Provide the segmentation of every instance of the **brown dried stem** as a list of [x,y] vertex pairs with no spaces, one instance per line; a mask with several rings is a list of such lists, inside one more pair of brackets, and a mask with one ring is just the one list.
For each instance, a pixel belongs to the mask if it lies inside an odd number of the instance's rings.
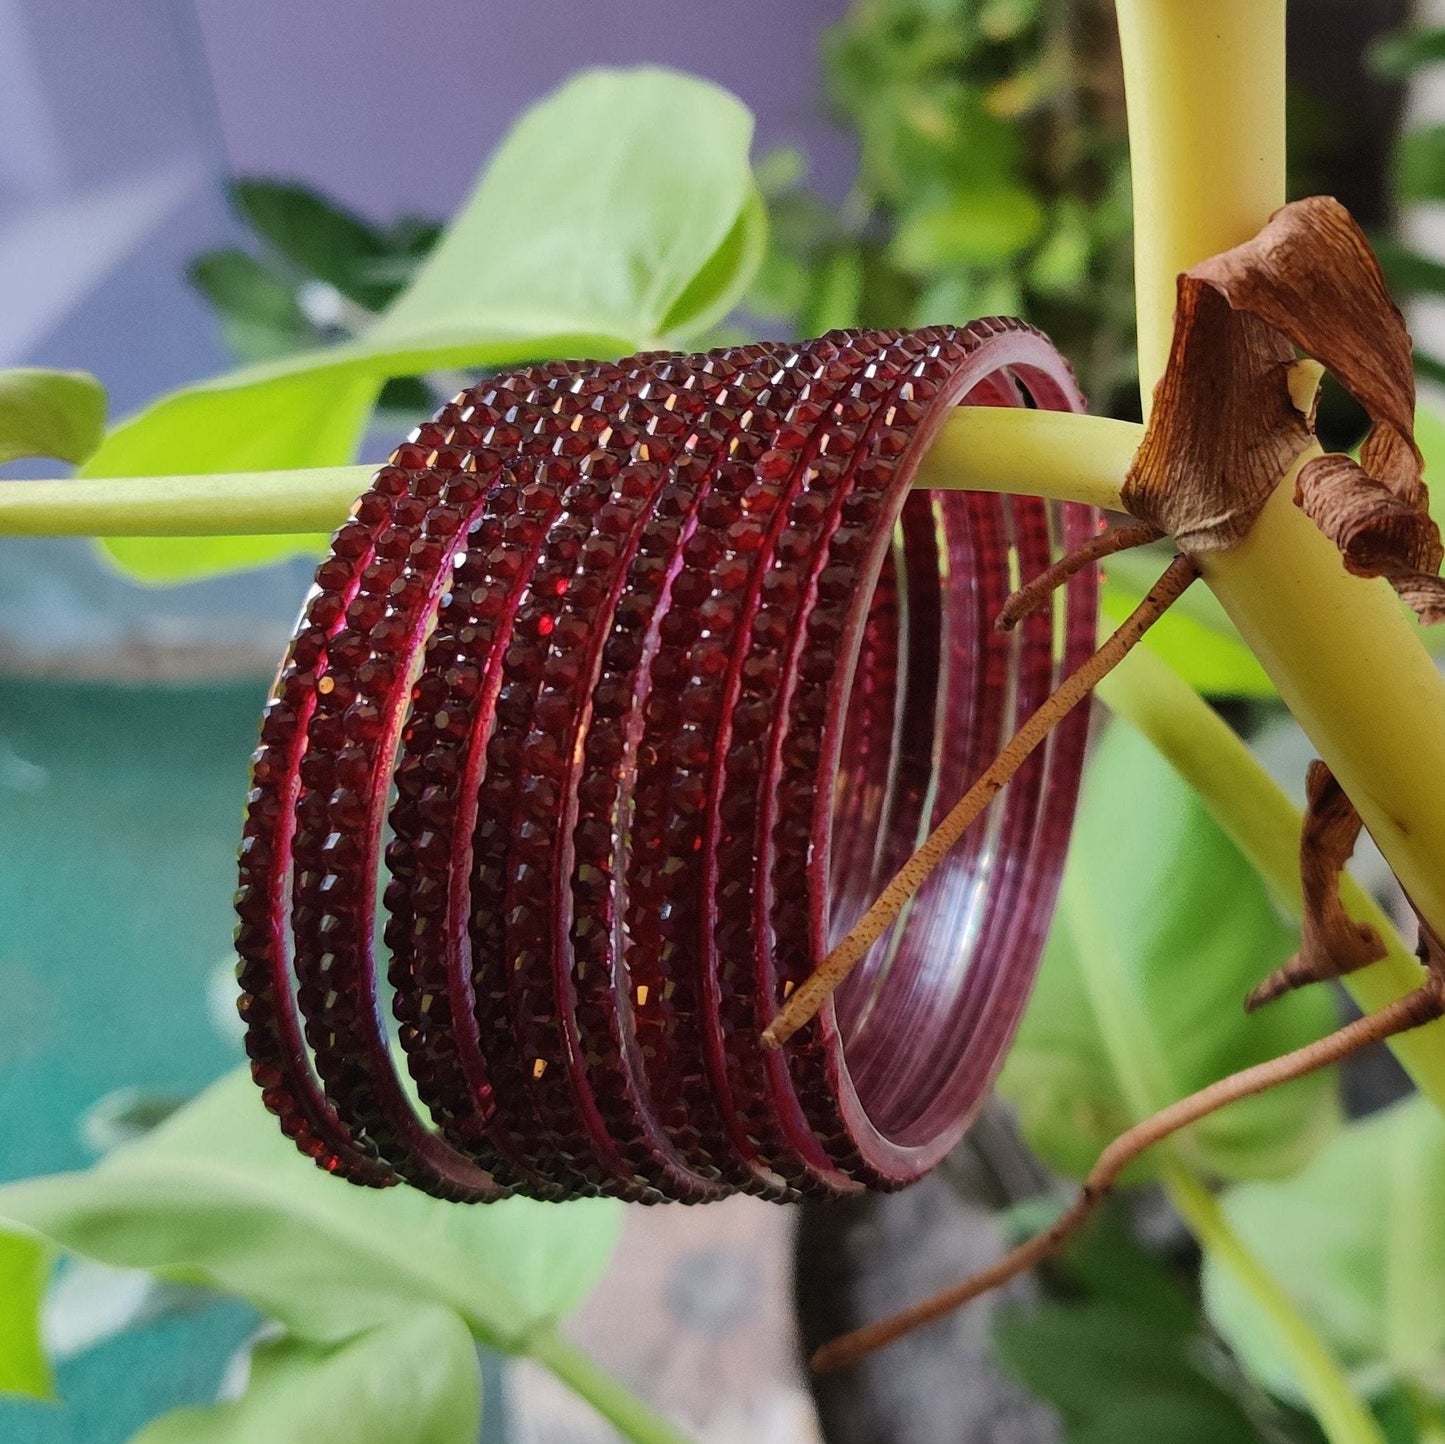
[[1130,522],[1111,526],[1064,556],[1052,566],[1012,593],[1006,600],[996,623],[999,630],[1010,630],[1049,599],[1057,589],[1085,567],[1119,552],[1148,544],[1161,538],[1163,533],[1147,522]]
[[1080,1228],[1109,1193],[1122,1171],[1147,1149],[1227,1105],[1327,1067],[1371,1045],[1439,1018],[1445,1011],[1445,985],[1433,977],[1426,984],[1373,1015],[1365,1016],[1305,1047],[1231,1075],[1172,1104],[1118,1136],[1101,1154],[1074,1201],[1055,1223],[1005,1255],[994,1264],[925,1301],[830,1342],[815,1353],[810,1363],[820,1373],[847,1366],[915,1329],[950,1312],[1043,1262]]
[[874,943],[888,930],[903,908],[956,843],[1050,732],[1129,652],[1197,577],[1197,569],[1191,559],[1179,554],[1116,632],[1081,666],[1067,678],[1021,728],[923,844],[902,867],[856,925],[788,999],[762,1037],[765,1047],[778,1048],[810,1021]]

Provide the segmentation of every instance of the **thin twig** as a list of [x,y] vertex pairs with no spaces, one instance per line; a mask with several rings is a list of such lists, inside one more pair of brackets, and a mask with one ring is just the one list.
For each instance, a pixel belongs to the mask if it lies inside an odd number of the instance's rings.
[[1052,730],[1124,657],[1198,575],[1194,561],[1179,554],[1115,633],[1053,692],[1046,702],[1023,724],[1005,748],[900,870],[854,927],[789,998],[761,1037],[766,1048],[778,1048],[814,1017],[829,996],[896,919],[901,910],[975,820]]
[[1010,630],[1049,599],[1057,589],[1085,567],[1119,552],[1143,546],[1160,539],[1164,534],[1148,522],[1129,522],[1108,528],[1062,557],[1049,568],[1011,594],[1006,600],[996,621],[998,630]]
[[1122,1171],[1144,1151],[1222,1107],[1334,1064],[1366,1047],[1439,1018],[1445,1011],[1445,985],[1434,979],[1375,1014],[1363,1017],[1307,1046],[1229,1076],[1165,1108],[1120,1135],[1102,1152],[1073,1203],[1054,1224],[1005,1255],[998,1262],[923,1302],[830,1342],[814,1354],[811,1367],[820,1372],[843,1367],[995,1288],[1044,1261],[1085,1222],[1110,1191]]

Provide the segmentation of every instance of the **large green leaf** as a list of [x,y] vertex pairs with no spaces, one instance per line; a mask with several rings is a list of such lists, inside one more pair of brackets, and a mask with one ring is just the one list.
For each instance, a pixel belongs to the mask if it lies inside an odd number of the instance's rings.
[[[709,83],[662,69],[585,72],[526,113],[493,157],[477,188],[411,284],[359,339],[237,371],[169,395],[115,429],[84,468],[94,476],[200,473],[343,464],[352,460],[367,416],[385,378],[460,367],[493,367],[556,355],[614,355],[680,340],[713,324],[737,303],[762,255],[766,220],[749,170],[750,114],[733,96]],[[296,538],[113,541],[107,545],[123,567],[145,580],[172,581],[269,561],[313,544]]]
[[24,457],[50,457],[74,463],[83,462],[100,443],[105,428],[107,396],[99,381],[88,373],[55,371],[38,368],[0,369],[0,465]]
[[[1203,1323],[1191,1283],[1176,1267],[1139,1243],[1121,1201],[1103,1209],[1048,1267],[1052,1295],[1045,1303],[1005,1308],[994,1322],[992,1342],[1001,1362],[1035,1395],[1061,1412],[1070,1444],[1232,1444],[1258,1437],[1252,1422],[1262,1398],[1243,1372],[1226,1365]],[[1044,1225],[1056,1214],[1029,1204],[1012,1211],[1024,1234]],[[1298,1436],[1289,1428],[1271,1429],[1271,1444],[1289,1444]]]
[[188,1408],[166,1415],[135,1435],[132,1444],[347,1444],[471,1444],[479,1435],[481,1420],[481,1378],[475,1347],[465,1324],[453,1311],[421,1306],[331,1349],[288,1336],[262,1343],[252,1353],[249,1387],[240,1399],[206,1408]]
[[[1196,1362],[1199,1352],[1195,1331],[1159,1329],[1149,1317],[1112,1303],[1094,1302],[1073,1305],[1051,1302],[1004,1316],[995,1329],[995,1345],[1009,1370],[1035,1394],[1053,1404],[1073,1425],[1068,1438],[1156,1444],[1192,1444],[1195,1439],[1231,1444],[1249,1437],[1246,1414]],[[1131,1432],[1109,1432],[1124,1419],[1140,1426]],[[1180,1427],[1181,1418],[1193,1418],[1200,1426],[1196,1433]]]
[[[187,470],[269,470],[278,465],[299,467],[320,466],[341,457],[349,459],[380,386],[363,376],[340,379],[330,371],[288,373],[235,390],[218,381],[214,390],[196,386],[175,394],[141,417],[164,415],[154,424],[123,425],[108,437],[90,470],[114,477],[146,475],[158,471],[157,439],[172,430],[178,438],[209,431],[224,466],[197,465],[197,455],[181,446]],[[264,536],[118,537],[103,543],[111,558],[136,580],[154,584],[168,584],[263,564],[324,547],[324,536],[272,535]],[[292,460],[279,464],[274,458],[283,453]]]
[[53,1379],[41,1340],[41,1306],[51,1271],[53,1250],[39,1238],[26,1234],[0,1233],[0,1394],[16,1394],[45,1400],[54,1397]]
[[[1181,779],[1135,731],[1117,722],[1111,725],[1091,762],[1063,885],[1061,905],[1039,979],[999,1087],[1018,1107],[1029,1141],[1060,1171],[1081,1177],[1110,1139],[1153,1111],[1223,1076],[1303,1044],[1327,1032],[1334,1023],[1332,998],[1320,989],[1294,994],[1249,1017],[1240,1004],[1250,987],[1289,956],[1298,934],[1281,921],[1256,874]],[[1196,1170],[1228,1178],[1268,1176],[1298,1168],[1329,1135],[1337,1120],[1334,1081],[1319,1074],[1232,1106],[1196,1125],[1173,1144]],[[1147,1155],[1134,1176],[1152,1167]]]
[[[1445,1400],[1445,1251],[1445,1126],[1430,1103],[1417,1097],[1348,1127],[1297,1177],[1274,1183],[1252,1183],[1231,1189],[1224,1199],[1225,1214],[1249,1247],[1260,1256],[1339,1357],[1355,1371],[1358,1387],[1373,1393],[1399,1382]],[[1277,1350],[1273,1331],[1231,1275],[1211,1261],[1205,1265],[1204,1290],[1209,1316],[1256,1376],[1287,1397],[1299,1395],[1288,1362]]]
[[399,1309],[434,1303],[456,1312],[480,1340],[502,1349],[519,1350],[539,1327],[567,1312],[588,1292],[608,1260],[620,1223],[620,1208],[604,1200],[551,1206],[519,1198],[475,1209],[448,1205],[405,1187],[378,1192],[347,1186],[323,1174],[299,1155],[265,1113],[246,1074],[238,1073],[223,1080],[138,1142],[120,1147],[87,1172],[24,1181],[0,1188],[0,1218],[32,1230],[67,1250],[120,1267],[141,1268],[180,1282],[198,1283],[240,1295],[303,1339],[331,1345],[394,1320]]

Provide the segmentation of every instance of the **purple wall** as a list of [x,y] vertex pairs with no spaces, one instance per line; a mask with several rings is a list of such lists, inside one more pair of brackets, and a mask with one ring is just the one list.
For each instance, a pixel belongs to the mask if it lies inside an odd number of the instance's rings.
[[407,210],[444,214],[462,199],[481,161],[519,110],[577,68],[591,64],[663,63],[704,74],[735,91],[759,116],[758,154],[780,142],[800,143],[814,159],[816,179],[830,192],[841,193],[851,177],[852,146],[822,118],[817,35],[847,9],[847,0],[732,0],[723,3],[676,0],[471,3],[466,0],[196,0],[231,162],[237,172],[296,176],[321,185],[354,207],[383,218]]

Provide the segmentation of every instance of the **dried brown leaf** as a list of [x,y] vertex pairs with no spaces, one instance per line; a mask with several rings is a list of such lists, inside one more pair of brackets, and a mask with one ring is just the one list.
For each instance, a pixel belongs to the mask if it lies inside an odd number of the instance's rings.
[[1303,468],[1295,499],[1338,546],[1352,571],[1387,577],[1427,621],[1445,615],[1445,585],[1440,584],[1441,539],[1428,513],[1421,458],[1413,438],[1414,384],[1411,340],[1364,234],[1337,200],[1317,196],[1283,207],[1251,241],[1205,261],[1180,278],[1174,342],[1148,429],[1122,493],[1130,512],[1172,534],[1187,551],[1225,550],[1241,541],[1279,481],[1312,438],[1313,416],[1303,414],[1291,390],[1296,346],[1336,375],[1372,419],[1359,466],[1342,457],[1324,457]]
[[1157,388],[1151,419],[1122,490],[1123,503],[1134,516],[1173,536],[1182,549],[1195,552],[1231,548],[1249,531],[1262,506],[1311,437],[1306,418],[1294,407],[1288,375],[1295,358],[1292,345],[1268,324],[1232,310],[1227,298],[1193,272],[1180,277],[1174,341],[1168,366]]
[[1307,772],[1307,806],[1302,827],[1300,857],[1303,900],[1302,945],[1297,954],[1250,993],[1244,1007],[1251,1012],[1290,990],[1314,982],[1341,977],[1386,956],[1386,946],[1374,927],[1350,918],[1340,894],[1340,877],[1352,854],[1362,826],[1360,816],[1326,765],[1315,759]]
[[1445,581],[1438,574],[1445,552],[1437,526],[1426,511],[1402,499],[1348,457],[1330,454],[1306,464],[1296,480],[1295,501],[1339,549],[1348,569],[1361,576],[1384,576],[1426,624],[1445,621]]

